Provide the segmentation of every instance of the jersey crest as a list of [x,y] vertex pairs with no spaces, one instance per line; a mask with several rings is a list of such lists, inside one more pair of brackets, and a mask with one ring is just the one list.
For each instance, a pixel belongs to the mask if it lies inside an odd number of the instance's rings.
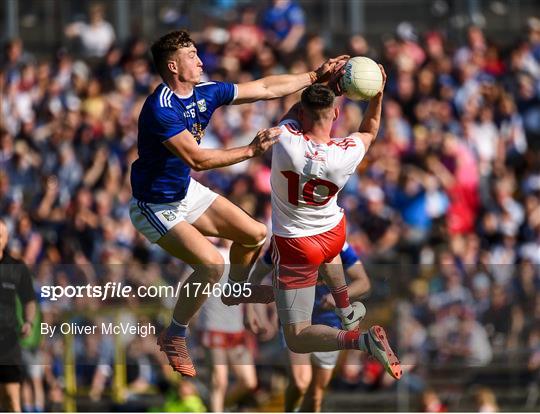
[[197,101],[197,105],[200,112],[205,112],[207,108],[205,99],[202,99]]

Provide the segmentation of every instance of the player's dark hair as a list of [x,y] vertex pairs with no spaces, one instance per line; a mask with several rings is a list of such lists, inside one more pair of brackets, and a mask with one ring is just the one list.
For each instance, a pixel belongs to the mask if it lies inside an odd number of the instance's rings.
[[301,103],[304,110],[308,111],[312,118],[317,121],[320,120],[322,113],[320,112],[333,107],[335,96],[334,92],[329,88],[321,84],[314,84],[304,90],[301,95]]
[[190,37],[188,32],[184,30],[179,30],[168,33],[157,40],[151,47],[151,51],[156,69],[163,78],[167,62],[173,54],[181,48],[188,47],[194,44],[193,40]]

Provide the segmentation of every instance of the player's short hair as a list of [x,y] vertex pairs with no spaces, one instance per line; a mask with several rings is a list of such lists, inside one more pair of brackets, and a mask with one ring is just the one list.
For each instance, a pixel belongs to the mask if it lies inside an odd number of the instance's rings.
[[303,109],[307,111],[312,118],[316,121],[320,119],[322,114],[328,109],[333,108],[335,97],[334,92],[329,88],[321,84],[314,84],[304,90],[301,95],[301,102]]
[[154,63],[158,72],[163,78],[167,62],[175,52],[181,48],[188,47],[194,44],[188,32],[184,30],[178,30],[166,34],[153,43],[151,47],[151,51]]

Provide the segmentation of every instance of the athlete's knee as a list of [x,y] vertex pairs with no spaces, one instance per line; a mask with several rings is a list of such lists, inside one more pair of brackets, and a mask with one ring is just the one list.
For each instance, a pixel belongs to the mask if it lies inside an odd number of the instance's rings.
[[288,347],[292,352],[299,353],[305,353],[307,352],[303,349],[302,342],[298,335],[289,335],[287,336],[286,337],[286,342]]
[[206,262],[202,267],[202,273],[205,275],[209,282],[215,283],[220,280],[225,271],[225,264],[224,259],[220,253],[216,251],[215,254],[211,254],[211,256],[207,258]]
[[207,265],[207,275],[208,279],[211,283],[215,283],[219,282],[225,271],[225,266],[224,262],[219,264],[215,264]]
[[311,380],[311,378],[309,374],[305,372],[301,372],[294,375],[293,376],[293,384],[300,394],[304,395],[307,391]]
[[212,388],[216,391],[222,391],[224,392],[227,388],[228,384],[228,380],[226,376],[218,375],[213,375],[212,378]]
[[258,385],[256,376],[245,376],[247,377],[242,377],[237,380],[239,380],[239,384],[244,390],[249,392],[254,391],[256,390]]
[[246,239],[241,242],[242,246],[256,248],[261,246],[265,243],[267,235],[267,227],[263,224],[259,222],[255,222],[255,223],[249,231]]

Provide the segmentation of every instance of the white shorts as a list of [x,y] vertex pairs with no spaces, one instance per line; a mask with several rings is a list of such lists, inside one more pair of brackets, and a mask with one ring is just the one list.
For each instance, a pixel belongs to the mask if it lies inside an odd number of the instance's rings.
[[146,237],[150,242],[155,243],[180,221],[185,221],[191,224],[197,220],[210,206],[219,195],[191,177],[186,195],[183,200],[162,204],[158,204],[148,203],[132,198],[130,204],[130,217],[134,227]]
[[327,369],[331,370],[336,366],[337,362],[340,352],[338,349],[337,351],[321,352],[315,352],[311,353],[311,360],[312,364],[318,367],[323,369]]

